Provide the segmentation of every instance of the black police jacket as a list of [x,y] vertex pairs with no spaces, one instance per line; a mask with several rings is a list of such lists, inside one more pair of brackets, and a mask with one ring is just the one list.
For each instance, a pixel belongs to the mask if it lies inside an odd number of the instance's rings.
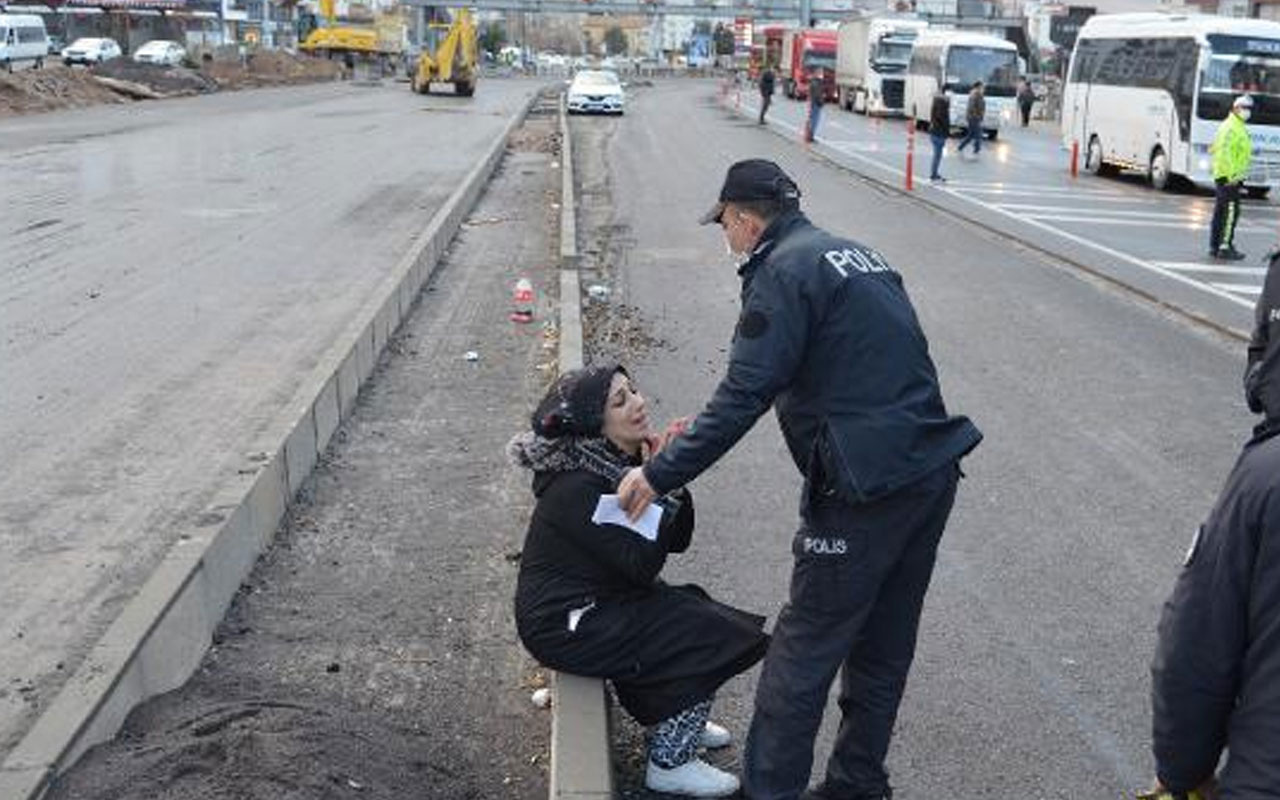
[[1271,258],[1263,288],[1255,309],[1255,323],[1248,349],[1247,365],[1244,380],[1246,400],[1251,411],[1266,415],[1264,425],[1273,426],[1280,422],[1280,253]]
[[1189,791],[1213,775],[1225,746],[1228,758],[1219,777],[1222,797],[1237,800],[1259,800],[1280,796],[1280,436],[1264,434],[1246,445],[1205,524],[1199,530],[1160,621],[1158,642],[1152,668],[1153,744],[1158,778],[1175,793]]
[[686,484],[727,452],[772,404],[796,467],[809,479],[820,471],[823,483],[851,503],[866,502],[888,494],[963,456],[980,443],[981,433],[967,418],[947,415],[925,337],[899,276],[875,250],[832,235],[814,226],[797,210],[774,221],[742,270],[742,308],[733,340],[727,372],[693,426],[645,466],[645,476],[656,491],[665,492]]

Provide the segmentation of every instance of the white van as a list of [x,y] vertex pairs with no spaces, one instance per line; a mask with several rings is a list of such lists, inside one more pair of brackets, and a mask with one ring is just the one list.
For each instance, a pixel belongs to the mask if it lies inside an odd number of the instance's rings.
[[0,69],[11,73],[16,65],[28,64],[36,68],[41,68],[48,53],[49,45],[47,32],[42,18],[37,15],[0,14]]

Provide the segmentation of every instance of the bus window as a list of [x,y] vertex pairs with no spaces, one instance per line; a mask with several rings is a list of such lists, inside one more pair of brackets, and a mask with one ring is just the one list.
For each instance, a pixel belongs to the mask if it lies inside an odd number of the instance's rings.
[[1250,123],[1265,125],[1280,125],[1280,41],[1250,39],[1246,37],[1219,35],[1209,35],[1211,53],[1201,76],[1201,84],[1197,107],[1197,117],[1208,120],[1220,120],[1226,117],[1236,96],[1247,93],[1255,100]]
[[974,46],[953,46],[948,53],[946,72],[946,90],[959,93],[967,93],[977,81],[983,81],[985,94],[994,97],[1013,97],[1016,93],[1017,82],[1019,77],[1016,51]]

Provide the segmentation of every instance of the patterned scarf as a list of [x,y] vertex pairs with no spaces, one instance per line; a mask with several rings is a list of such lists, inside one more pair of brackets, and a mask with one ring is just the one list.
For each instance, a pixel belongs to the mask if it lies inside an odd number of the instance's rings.
[[603,437],[588,437],[568,436],[545,438],[530,431],[518,434],[510,440],[506,448],[507,455],[514,465],[537,472],[565,472],[585,470],[616,483],[630,466],[634,466],[628,456]]

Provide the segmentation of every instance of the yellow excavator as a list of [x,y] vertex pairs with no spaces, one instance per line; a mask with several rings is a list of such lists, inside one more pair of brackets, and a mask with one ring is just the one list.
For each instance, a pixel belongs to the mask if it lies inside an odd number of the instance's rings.
[[413,92],[427,95],[432,83],[452,83],[457,95],[467,97],[474,96],[478,71],[477,61],[478,49],[477,31],[469,9],[461,8],[454,11],[451,18],[442,7],[426,7],[427,18],[422,50],[412,71],[410,85]]
[[302,51],[329,57],[340,55],[351,65],[354,58],[377,63],[382,72],[388,72],[392,64],[399,59],[405,30],[402,21],[391,15],[375,16],[372,23],[337,24],[334,0],[319,0],[320,13],[327,23],[311,31],[299,47]]

